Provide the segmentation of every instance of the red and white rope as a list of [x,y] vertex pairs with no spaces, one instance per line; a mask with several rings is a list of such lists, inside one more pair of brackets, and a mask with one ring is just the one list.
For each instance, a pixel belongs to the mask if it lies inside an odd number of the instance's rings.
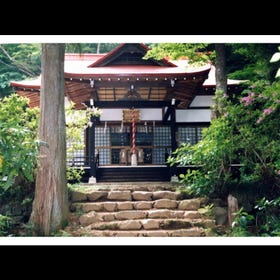
[[136,110],[132,109],[132,154],[136,154],[136,134],[135,119],[135,111]]

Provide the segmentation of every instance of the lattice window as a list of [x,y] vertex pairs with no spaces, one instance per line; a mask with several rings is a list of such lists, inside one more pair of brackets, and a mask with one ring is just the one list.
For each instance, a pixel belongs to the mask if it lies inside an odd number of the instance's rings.
[[167,155],[170,154],[171,150],[171,131],[170,127],[164,126],[156,126],[158,127],[154,127],[153,136],[154,140],[153,159],[153,163],[156,164],[165,164],[166,162]]
[[99,146],[109,146],[110,144],[110,130],[109,128],[101,127],[96,127],[95,130],[95,145],[97,149],[98,147]]
[[154,137],[153,135],[154,141],[154,146],[171,146],[171,131],[170,127],[164,126],[156,126],[158,127],[154,127]]
[[201,140],[202,140],[203,137],[202,132],[205,127],[197,127],[197,142]]
[[153,163],[156,164],[165,164],[166,160],[166,152],[165,148],[154,148],[153,153]]
[[201,140],[202,140],[202,131],[204,127],[200,126],[190,126],[188,127],[178,127],[178,139],[179,145],[183,143],[187,143],[193,145],[197,143]]
[[106,165],[111,163],[110,150],[109,148],[100,148],[99,150],[98,148],[99,156],[99,164],[102,165]]
[[[166,164],[167,157],[171,154],[171,130],[169,126],[156,126],[136,125],[136,140],[138,146],[147,146],[144,149],[144,158],[143,162],[147,164]],[[119,162],[119,151],[120,147],[124,146],[129,148],[130,144],[130,140],[131,128],[129,125],[125,125],[122,127],[119,125],[105,128],[104,126],[100,126],[95,128],[95,147],[99,153],[99,165],[118,164]],[[179,134],[186,138],[185,133],[185,127]],[[121,136],[125,136],[124,138],[125,142],[122,145]]]

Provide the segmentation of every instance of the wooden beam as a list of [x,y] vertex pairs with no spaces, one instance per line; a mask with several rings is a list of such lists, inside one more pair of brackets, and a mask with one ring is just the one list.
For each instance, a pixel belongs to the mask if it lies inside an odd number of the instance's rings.
[[160,108],[168,106],[170,103],[170,101],[143,101],[139,100],[131,101],[124,100],[126,101],[95,101],[95,106],[99,107],[100,108],[133,108],[131,107],[138,108]]
[[[128,80],[125,78],[120,77],[120,80],[108,80],[108,78],[102,78],[101,80],[95,79],[94,88],[98,89],[101,88],[114,88],[123,87],[129,89],[131,84],[133,84],[137,90],[138,87],[171,87],[170,84],[170,79],[164,80],[157,80],[153,77],[147,78],[148,80],[144,79],[140,80],[130,79]],[[87,87],[90,87],[89,80],[90,79],[81,79],[83,80],[75,79],[71,80],[68,78],[66,78],[66,83],[76,84],[79,85],[83,84]]]

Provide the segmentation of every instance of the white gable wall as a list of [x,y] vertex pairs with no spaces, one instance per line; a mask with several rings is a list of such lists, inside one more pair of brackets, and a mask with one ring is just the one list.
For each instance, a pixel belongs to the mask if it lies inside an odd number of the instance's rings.
[[213,105],[214,103],[213,99],[213,95],[206,95],[204,96],[196,96],[190,105],[190,107],[209,107]]
[[213,95],[206,95],[202,96],[196,96],[190,105],[190,109],[180,110],[176,110],[176,119],[177,123],[189,122],[193,123],[198,122],[210,122],[211,120],[211,111],[210,107],[214,104],[213,97]]
[[[141,115],[141,120],[146,121],[161,121],[162,119],[162,109],[154,108],[156,109],[140,109]],[[102,113],[100,119],[102,121],[122,121],[122,113],[123,109],[102,109]]]
[[[196,96],[191,104],[189,109],[180,109],[176,110],[176,119],[177,123],[190,122],[210,122],[211,118],[211,112],[210,108],[213,104],[213,95],[205,95],[203,96]],[[163,117],[163,113],[161,108],[147,109],[141,108],[141,120],[146,121],[161,121]],[[102,114],[100,120],[103,121],[122,121],[122,114],[123,108],[119,108],[117,109],[102,109]]]
[[190,123],[197,122],[210,122],[211,118],[211,110],[209,109],[188,109],[186,110],[176,110],[176,122],[179,123],[192,122]]

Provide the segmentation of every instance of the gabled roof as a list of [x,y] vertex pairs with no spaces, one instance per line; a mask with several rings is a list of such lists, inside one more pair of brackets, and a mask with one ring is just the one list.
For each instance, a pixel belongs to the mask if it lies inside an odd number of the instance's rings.
[[151,58],[147,59],[143,59],[143,58],[149,49],[147,46],[141,43],[124,43],[119,45],[114,49],[105,55],[101,58],[87,67],[98,67],[124,65],[149,65],[158,66],[175,67],[177,66],[165,59],[157,60]]

